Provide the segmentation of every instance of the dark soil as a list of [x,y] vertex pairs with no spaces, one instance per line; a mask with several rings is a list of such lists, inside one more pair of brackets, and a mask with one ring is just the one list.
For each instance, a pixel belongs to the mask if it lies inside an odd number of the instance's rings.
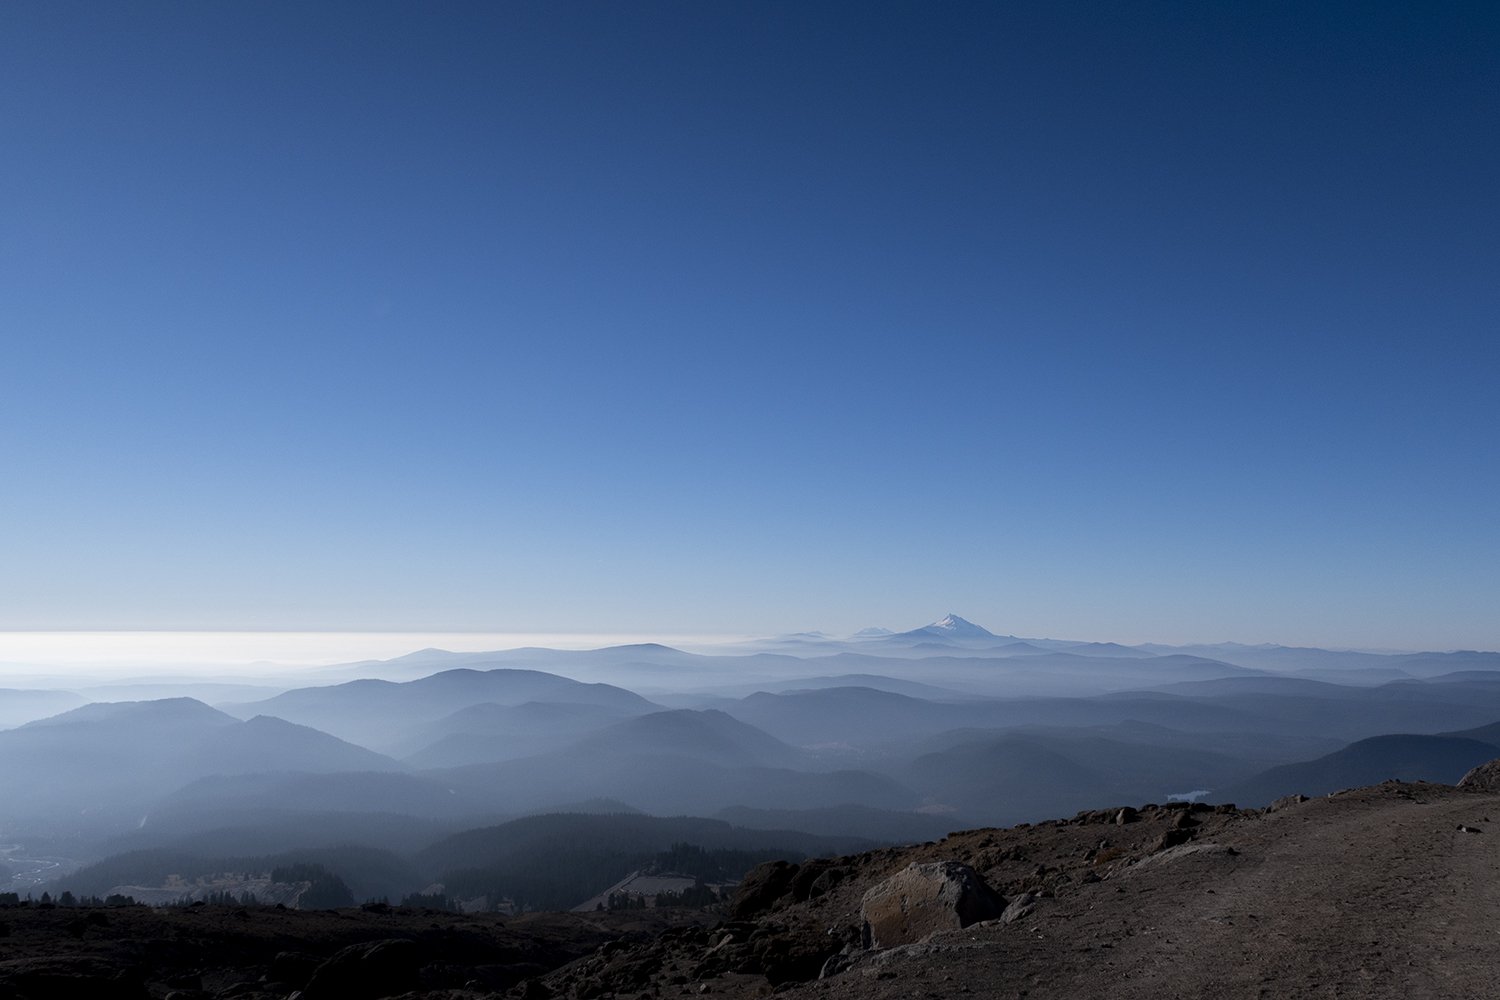
[[358,951],[377,942],[403,941],[403,945],[330,965],[320,987],[306,992],[350,998],[406,992],[430,995],[467,987],[474,995],[494,995],[594,951],[610,941],[653,938],[669,926],[710,918],[692,911],[632,911],[616,914],[460,915],[442,911],[389,907],[320,911],[218,906],[153,909],[145,906],[69,907],[26,904],[0,908],[0,1000],[37,1000],[55,997],[201,997],[284,998],[309,986],[319,969],[344,950]]

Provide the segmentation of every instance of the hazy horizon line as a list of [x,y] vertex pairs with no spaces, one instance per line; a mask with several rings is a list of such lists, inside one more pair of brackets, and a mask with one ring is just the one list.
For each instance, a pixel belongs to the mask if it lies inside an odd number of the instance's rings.
[[[495,652],[530,647],[582,650],[643,643],[705,648],[775,640],[779,636],[808,635],[808,630],[770,634],[700,632],[512,631],[469,629],[361,629],[189,628],[171,629],[94,627],[27,629],[0,626],[0,667],[78,666],[167,667],[183,665],[239,667],[258,665],[286,667],[326,666],[369,660],[390,660],[429,648],[458,653]],[[1284,643],[1228,640],[1146,641],[1141,642],[1032,636],[1043,641],[1086,642],[1116,642],[1128,646],[1156,645],[1174,647],[1232,644],[1246,646],[1268,645],[1298,648]],[[1459,647],[1420,649],[1301,644],[1331,651],[1391,654],[1468,651]],[[824,632],[834,641],[841,635]]]

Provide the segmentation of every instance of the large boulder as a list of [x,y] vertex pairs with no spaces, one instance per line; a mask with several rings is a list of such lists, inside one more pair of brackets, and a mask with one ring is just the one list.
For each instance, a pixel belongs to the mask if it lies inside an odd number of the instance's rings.
[[866,948],[887,948],[921,941],[938,931],[963,928],[980,921],[1000,916],[1006,907],[1005,900],[987,885],[979,873],[955,860],[911,865],[874,886],[864,894],[861,911]]
[[1458,786],[1473,791],[1493,792],[1500,791],[1500,758],[1477,766],[1465,774],[1458,782]]

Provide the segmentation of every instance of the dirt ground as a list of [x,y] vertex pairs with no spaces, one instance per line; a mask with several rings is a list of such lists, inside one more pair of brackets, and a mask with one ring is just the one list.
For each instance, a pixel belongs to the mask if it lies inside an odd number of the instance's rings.
[[1182,846],[1130,865],[1039,905],[1031,917],[1008,925],[981,926],[937,935],[930,944],[790,991],[787,997],[1109,997],[1115,999],[1174,997],[1482,997],[1500,994],[1500,825],[1500,797],[1433,785],[1389,784],[1302,803],[1264,816],[1242,815]]

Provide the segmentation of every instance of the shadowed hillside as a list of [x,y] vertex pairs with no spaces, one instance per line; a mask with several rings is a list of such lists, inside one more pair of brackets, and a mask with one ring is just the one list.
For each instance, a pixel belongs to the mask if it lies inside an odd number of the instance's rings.
[[1500,745],[1451,736],[1389,735],[1358,741],[1335,753],[1308,762],[1281,766],[1213,792],[1213,801],[1229,801],[1261,806],[1289,794],[1324,795],[1337,790],[1368,785],[1391,778],[1407,781],[1457,782],[1468,770],[1500,754]]

